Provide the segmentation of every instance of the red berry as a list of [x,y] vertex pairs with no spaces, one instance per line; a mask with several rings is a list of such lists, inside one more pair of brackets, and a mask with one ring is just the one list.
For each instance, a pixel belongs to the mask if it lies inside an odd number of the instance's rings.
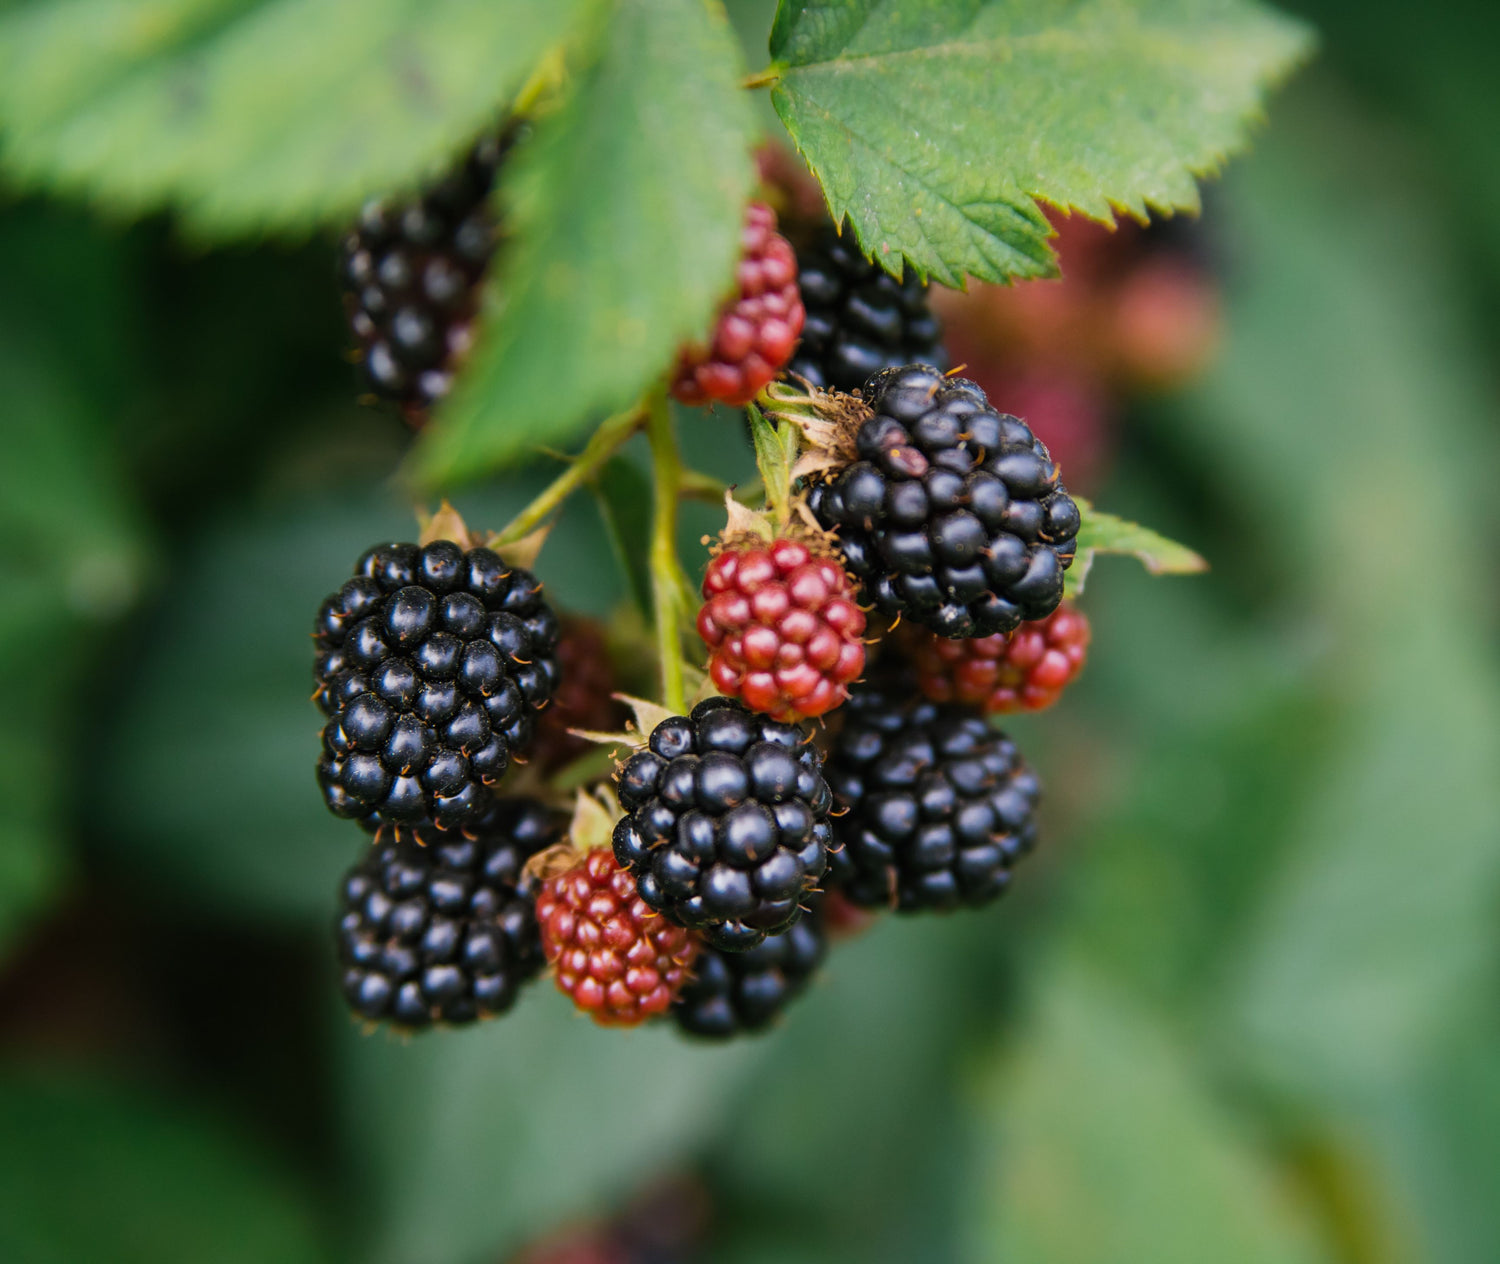
[[718,690],[783,723],[817,717],[839,706],[848,695],[848,686],[864,672],[866,617],[854,600],[852,583],[840,564],[830,557],[816,555],[803,542],[781,537],[769,545],[723,549],[709,565],[702,588],[706,601],[699,613],[696,626],[710,650],[709,674]]
[[575,616],[564,616],[561,621],[561,636],[555,651],[559,681],[551,703],[538,717],[534,742],[529,757],[545,773],[554,773],[594,748],[591,743],[570,733],[570,728],[606,732],[623,729],[628,710],[613,697],[617,684],[602,626],[596,620]]
[[776,231],[777,215],[768,205],[757,202],[748,205],[742,237],[742,253],[737,272],[737,294],[721,308],[710,346],[689,346],[681,352],[672,388],[673,395],[684,404],[700,405],[715,401],[743,407],[786,366],[801,335],[805,314],[797,282],[797,261],[791,245]]
[[921,689],[932,701],[970,703],[990,713],[1043,709],[1051,705],[1083,668],[1091,633],[1088,619],[1067,601],[1045,619],[1024,623],[1008,637],[1000,635],[965,640],[949,640],[921,630],[907,634]]
[[547,880],[537,898],[536,910],[545,957],[554,967],[557,986],[601,1025],[631,1026],[665,1012],[687,980],[700,946],[695,936],[650,910],[638,894],[634,877],[619,866],[610,848],[594,848],[571,868]]

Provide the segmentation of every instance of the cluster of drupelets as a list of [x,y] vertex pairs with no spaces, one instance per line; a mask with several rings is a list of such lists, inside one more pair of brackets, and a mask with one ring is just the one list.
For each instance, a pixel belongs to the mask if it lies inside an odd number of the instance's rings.
[[[696,622],[702,678],[685,662],[672,598],[657,600],[664,707],[619,694],[609,638],[597,623],[557,615],[532,572],[544,512],[480,539],[445,505],[413,543],[372,547],[317,615],[316,700],[326,716],[318,775],[328,808],[373,833],[373,845],[344,881],[339,939],[345,997],[358,1017],[408,1030],[497,1016],[543,971],[596,1022],[622,1026],[665,1017],[689,1033],[722,1038],[766,1027],[811,980],[831,939],[862,927],[873,914],[986,906],[1006,889],[1013,863],[1035,843],[1038,780],[989,716],[1050,706],[1084,665],[1089,623],[1063,594],[1080,518],[1048,452],[1020,419],[996,411],[973,382],[941,372],[940,331],[917,278],[891,279],[824,223],[795,250],[768,204],[748,207],[735,287],[703,343],[683,348],[668,386],[682,403],[747,406],[764,483],[762,508],[736,502],[706,564]],[[499,152],[481,145],[458,176],[406,207],[372,206],[344,245],[349,312],[370,384],[418,426],[460,365],[492,234],[483,204]],[[661,403],[616,430],[662,437]]]

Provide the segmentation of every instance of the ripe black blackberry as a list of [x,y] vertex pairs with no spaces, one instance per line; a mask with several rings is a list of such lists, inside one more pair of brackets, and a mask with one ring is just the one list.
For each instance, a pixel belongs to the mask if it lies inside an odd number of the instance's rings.
[[841,813],[834,818],[835,851],[831,857],[829,883],[856,905],[905,911],[982,905],[998,897],[1008,884],[1012,864],[1035,844],[1034,813],[1040,786],[1008,737],[988,726],[977,707],[931,703],[908,678],[887,676],[857,688],[842,711],[843,723],[832,744],[825,771]]
[[489,548],[462,549],[450,540],[427,545],[391,544],[371,548],[356,564],[354,577],[324,601],[316,622],[315,700],[327,716],[318,775],[329,810],[367,825],[433,823],[441,829],[461,825],[486,809],[489,789],[532,740],[535,714],[550,701],[557,684],[558,621],[531,572],[509,566]]
[[341,274],[348,320],[359,346],[362,378],[376,396],[399,406],[411,426],[421,426],[428,408],[448,393],[455,368],[471,343],[481,280],[495,248],[496,228],[486,203],[499,166],[515,137],[515,129],[479,140],[456,170],[414,199],[401,203],[372,199],[342,242]]
[[872,414],[858,426],[853,446],[856,459],[812,490],[808,503],[821,524],[837,533],[848,568],[861,579],[867,599],[889,614],[902,615],[946,637],[979,637],[1014,631],[1021,621],[1046,618],[1062,600],[1063,573],[1073,560],[1080,516],[1046,448],[1020,419],[995,412],[978,386],[962,378],[947,379],[933,366],[914,365],[877,374],[863,389]]
[[805,914],[792,926],[744,952],[727,952],[705,947],[694,966],[694,975],[672,1006],[671,1015],[681,1029],[693,1035],[721,1039],[764,1029],[802,992],[825,956],[827,943],[821,898],[813,897]]
[[493,800],[481,817],[461,831],[441,833],[423,826],[409,833],[382,832],[371,851],[345,876],[337,935],[345,998],[356,1016],[413,1030],[436,1023],[459,1024],[499,1015],[511,1007],[520,986],[541,971],[544,961],[534,910],[536,882],[522,873],[529,857],[560,839],[565,822],[559,815],[531,800]]
[[919,362],[946,366],[947,358],[941,343],[941,324],[929,308],[928,287],[908,268],[899,282],[861,254],[851,231],[841,235],[828,225],[812,244],[798,251],[799,283],[806,314],[800,344],[787,368],[816,385],[845,392],[856,390],[879,370]]
[[617,861],[634,875],[642,900],[676,924],[698,930],[707,944],[730,951],[743,951],[791,925],[801,914],[801,904],[826,870],[831,797],[821,774],[821,757],[801,729],[752,712],[733,699],[711,698],[696,706],[689,717],[675,716],[655,726],[647,747],[625,762],[618,776],[619,799],[626,812],[615,828],[613,839]]

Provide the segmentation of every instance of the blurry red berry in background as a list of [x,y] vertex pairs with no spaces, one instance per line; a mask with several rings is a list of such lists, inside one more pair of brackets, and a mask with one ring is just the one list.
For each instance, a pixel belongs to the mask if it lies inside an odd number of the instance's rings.
[[1221,331],[1221,304],[1216,284],[1192,261],[1163,254],[1145,259],[1122,280],[1113,294],[1112,340],[1118,372],[1125,384],[1143,389],[1166,390],[1187,382],[1207,366],[1218,347]]

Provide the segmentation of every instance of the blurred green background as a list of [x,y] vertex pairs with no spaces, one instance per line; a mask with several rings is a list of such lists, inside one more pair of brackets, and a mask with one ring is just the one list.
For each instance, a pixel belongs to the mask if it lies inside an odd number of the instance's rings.
[[[502,1023],[407,1041],[360,1034],[338,1000],[329,930],[337,876],[362,844],[318,803],[307,631],[317,603],[370,541],[407,533],[411,511],[389,479],[406,439],[397,422],[354,406],[329,242],[199,251],[162,219],[130,226],[40,198],[0,201],[0,1149],[0,1259],[21,1264],[357,1261],[372,1264],[479,1264],[581,1215],[604,1215],[666,1169],[698,1172],[714,1208],[702,1257],[734,1264],[837,1262],[1480,1264],[1500,1258],[1500,663],[1496,640],[1500,365],[1500,14],[1488,5],[1297,0],[1325,38],[1319,63],[1276,101],[1253,153],[1232,165],[1209,214],[1224,260],[1225,341],[1215,364],[1187,391],[1131,406],[1099,502],[1192,544],[1213,562],[1208,577],[1154,581],[1129,562],[1101,561],[1084,600],[1096,634],[1089,670],[1056,710],[1012,726],[1049,786],[1044,844],[1001,907],[951,919],[888,920],[836,950],[819,984],[772,1035],[729,1048],[693,1047],[666,1030],[598,1031],[544,984]],[[588,502],[569,511],[540,566],[559,603],[603,614],[625,593]],[[698,465],[733,478],[749,458],[722,454],[732,417],[684,414],[684,440]],[[548,475],[543,465],[459,500],[471,520],[496,525]]]

